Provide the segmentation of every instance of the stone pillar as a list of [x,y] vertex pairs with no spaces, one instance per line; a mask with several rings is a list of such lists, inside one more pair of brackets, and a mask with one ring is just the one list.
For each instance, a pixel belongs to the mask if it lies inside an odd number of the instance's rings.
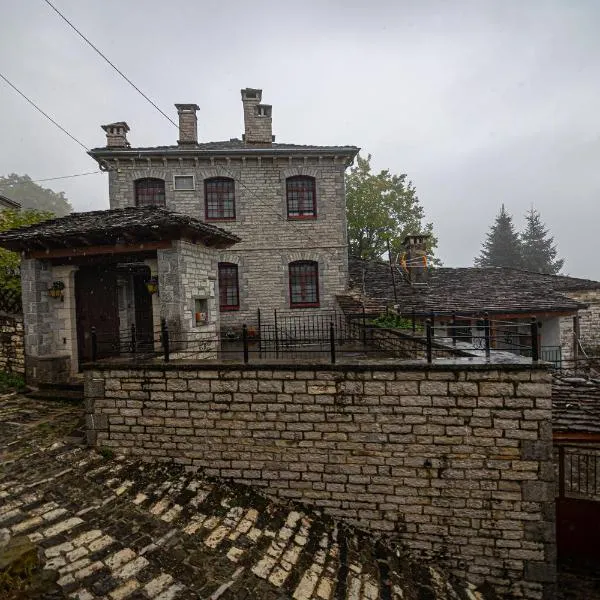
[[56,300],[56,316],[57,322],[55,346],[57,353],[70,355],[70,374],[75,375],[78,371],[78,351],[75,294],[75,274],[79,267],[72,265],[63,265],[52,268],[53,281],[57,280],[62,281],[65,285],[62,302]]
[[180,252],[175,248],[157,250],[157,264],[160,300],[160,319],[165,319],[169,328],[171,339],[179,339],[181,335],[186,304],[182,282],[183,265],[180,264],[181,260]]
[[52,284],[52,270],[47,262],[34,259],[24,259],[21,263],[22,296],[25,333],[25,354],[30,357],[50,354],[53,348],[53,332],[50,303],[51,299],[48,295],[48,289]]

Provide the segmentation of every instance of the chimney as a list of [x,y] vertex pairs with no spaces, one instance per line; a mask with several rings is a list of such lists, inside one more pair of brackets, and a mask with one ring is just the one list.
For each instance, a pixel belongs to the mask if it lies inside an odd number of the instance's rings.
[[430,236],[429,234],[415,234],[406,236],[402,246],[404,251],[401,261],[402,266],[407,274],[411,285],[426,285],[429,273],[428,270],[427,246]]
[[253,144],[270,145],[275,139],[272,133],[272,105],[261,104],[262,94],[262,90],[249,88],[241,89],[244,114],[244,118],[245,132],[243,138],[247,144]]
[[127,133],[130,129],[126,122],[118,122],[101,126],[106,133],[106,147],[111,148],[125,148],[130,146],[130,145],[127,139]]
[[197,117],[196,113],[199,109],[198,104],[175,104],[179,118],[179,136],[178,145],[195,145],[198,143],[197,124]]

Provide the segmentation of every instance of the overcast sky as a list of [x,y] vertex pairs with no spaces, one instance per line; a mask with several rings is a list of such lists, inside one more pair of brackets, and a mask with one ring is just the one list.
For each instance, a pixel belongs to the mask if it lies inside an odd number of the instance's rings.
[[[273,105],[273,130],[279,142],[310,144],[356,145],[373,155],[373,166],[409,174],[439,238],[438,254],[446,266],[471,266],[502,202],[521,228],[524,214],[533,204],[551,231],[565,260],[565,273],[599,279],[598,248],[600,181],[599,108],[600,76],[600,1],[591,0],[306,0],[302,2],[218,0],[53,0],[56,6],[175,121],[174,102],[200,104],[199,135],[202,142],[240,137],[243,129],[240,87],[263,88],[263,101]],[[101,124],[125,119],[131,127],[129,138],[133,146],[174,144],[178,131],[122,79],[41,0],[1,0],[0,71],[89,148],[105,144]],[[0,176],[14,172],[38,179],[94,171],[97,164],[75,143],[35,111],[0,80]],[[66,193],[76,211],[108,208],[107,175],[98,174],[41,184]]]

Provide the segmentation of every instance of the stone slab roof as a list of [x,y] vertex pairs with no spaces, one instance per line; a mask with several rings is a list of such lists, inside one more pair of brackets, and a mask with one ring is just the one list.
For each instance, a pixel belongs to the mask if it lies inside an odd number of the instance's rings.
[[359,152],[359,148],[351,145],[335,146],[304,145],[283,143],[259,144],[248,144],[238,138],[227,141],[202,142],[192,145],[165,145],[167,146],[114,148],[100,147],[90,150],[89,154],[94,157],[98,156],[137,153],[175,154],[232,153],[267,153],[330,154],[346,155],[353,157]]
[[297,504],[274,500],[249,488],[210,478],[176,465],[149,465],[80,446],[69,434],[83,415],[83,408],[56,401],[36,401],[20,396],[0,398],[0,456],[3,466],[0,476],[0,553],[13,540],[26,538],[40,558],[31,565],[32,583],[43,568],[51,572],[43,589],[23,591],[23,596],[35,600],[66,597],[83,599],[120,598],[166,600],[194,598],[328,600],[426,599],[487,600],[493,597],[429,564],[413,561],[386,539],[346,526]]
[[239,237],[225,230],[191,217],[162,208],[149,206],[76,213],[58,218],[48,220],[38,224],[14,229],[0,233],[0,246],[15,251],[30,251],[44,249],[87,246],[175,239],[182,238],[201,241],[206,245],[221,248],[226,248],[240,241]]
[[[566,291],[584,289],[600,289],[600,282],[560,276],[549,276],[517,269],[498,267],[482,268],[468,267],[464,268],[431,268],[427,285],[421,287],[411,286],[400,272],[394,268],[394,275],[400,311],[404,313],[415,311],[422,314],[432,311],[442,314],[476,314],[486,311],[492,314],[526,314],[552,312],[573,312],[587,306],[568,297]],[[392,277],[389,264],[381,261],[369,261],[351,258],[349,262],[351,296],[339,299],[341,306],[358,306],[362,297],[367,296],[372,313],[382,309],[387,305],[395,304]]]
[[552,388],[553,418],[553,432],[591,433],[600,435],[600,379],[595,378],[555,375]]

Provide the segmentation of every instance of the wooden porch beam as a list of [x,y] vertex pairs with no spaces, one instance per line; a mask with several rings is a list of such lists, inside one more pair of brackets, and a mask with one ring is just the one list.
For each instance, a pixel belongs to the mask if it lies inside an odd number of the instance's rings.
[[55,258],[63,258],[73,256],[83,256],[120,254],[142,252],[153,250],[171,248],[171,240],[160,240],[134,244],[104,245],[89,246],[70,248],[64,248],[49,250],[39,250],[31,251],[26,253],[26,258],[48,259]]

